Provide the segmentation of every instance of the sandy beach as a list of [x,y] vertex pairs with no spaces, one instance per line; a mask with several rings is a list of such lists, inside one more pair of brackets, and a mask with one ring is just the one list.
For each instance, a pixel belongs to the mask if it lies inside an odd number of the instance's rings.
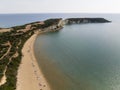
[[34,55],[34,50],[33,48],[34,42],[36,38],[37,34],[33,34],[35,35],[31,36],[25,44],[22,50],[23,55],[21,63],[18,71],[17,80],[17,86],[16,90],[50,90],[50,88],[40,69]]

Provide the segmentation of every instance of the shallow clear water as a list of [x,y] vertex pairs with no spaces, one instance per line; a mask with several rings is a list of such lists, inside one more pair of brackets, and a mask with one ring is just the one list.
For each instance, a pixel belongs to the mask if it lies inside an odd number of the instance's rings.
[[36,41],[35,46],[35,51],[36,57],[40,66],[42,69],[45,76],[52,88],[52,90],[120,90],[120,28],[119,23],[107,23],[103,24],[88,24],[70,25],[66,25],[63,29],[58,32],[47,33],[39,35]]

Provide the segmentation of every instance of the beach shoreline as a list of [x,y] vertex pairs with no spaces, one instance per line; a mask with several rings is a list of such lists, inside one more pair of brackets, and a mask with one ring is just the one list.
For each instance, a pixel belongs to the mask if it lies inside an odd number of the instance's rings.
[[50,87],[47,82],[42,72],[39,67],[36,59],[34,53],[34,43],[36,38],[38,34],[35,34],[29,38],[24,45],[22,49],[22,54],[23,54],[21,63],[19,67],[18,72],[17,79],[16,90],[50,90]]

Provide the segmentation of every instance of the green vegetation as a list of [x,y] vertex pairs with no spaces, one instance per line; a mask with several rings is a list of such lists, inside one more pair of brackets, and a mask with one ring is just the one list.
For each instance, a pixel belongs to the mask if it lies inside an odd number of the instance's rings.
[[[17,76],[16,78],[17,74],[17,71],[21,61],[22,55],[21,51],[24,44],[38,29],[43,29],[52,25],[57,24],[58,24],[58,23],[60,19],[51,19],[44,21],[44,24],[39,24],[39,22],[29,23],[31,24],[26,24],[21,26],[11,27],[11,32],[8,32],[0,33],[0,81],[2,77],[3,77],[5,69],[6,69],[6,70],[5,74],[7,79],[6,78],[6,83],[0,86],[0,90],[15,90],[16,88]],[[31,26],[30,30],[25,31],[27,25],[31,25]],[[14,57],[17,51],[18,55],[19,56]],[[20,31],[18,33],[18,30],[22,30]]]
[[[9,54],[6,55],[5,58],[3,58],[0,62],[0,74],[1,72],[0,79],[3,75],[3,71],[4,71],[6,66],[7,66],[7,70],[6,72],[7,82],[5,84],[0,87],[0,90],[15,90],[16,86],[16,81],[17,81],[16,77],[18,68],[20,63],[22,54],[21,55],[21,50],[24,44],[29,37],[33,34],[35,34],[31,31],[29,31],[27,32],[22,35],[11,36],[9,35],[3,38],[7,38],[9,37],[9,42],[11,43],[11,47],[12,46],[10,51]],[[19,54],[15,59],[13,56],[17,51]],[[8,39],[6,39],[6,43],[7,41]],[[17,44],[22,43],[19,45]]]
[[58,23],[61,19],[62,18],[58,19],[49,19],[44,21],[44,24],[35,24],[39,22],[33,23],[31,23],[31,24],[34,29],[39,29],[39,28],[43,29],[53,25],[57,25]]
[[49,19],[43,22],[46,23],[42,26],[46,27],[56,24],[58,24],[59,20],[61,20],[61,18],[59,19]]
[[70,18],[66,19],[67,21],[66,25],[67,24],[74,24],[87,23],[107,23],[112,21],[109,21],[103,18]]
[[12,26],[13,30],[25,29],[26,25],[21,25],[23,26],[17,26],[13,27]]

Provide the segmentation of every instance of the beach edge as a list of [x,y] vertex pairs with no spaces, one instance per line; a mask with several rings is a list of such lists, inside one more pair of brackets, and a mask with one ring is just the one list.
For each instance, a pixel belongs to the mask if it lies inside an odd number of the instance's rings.
[[33,34],[25,43],[22,49],[22,54],[23,54],[20,66],[19,66],[17,78],[16,90],[51,90],[49,85],[44,76],[39,66],[34,54],[34,45],[36,38],[39,35],[37,34]]

